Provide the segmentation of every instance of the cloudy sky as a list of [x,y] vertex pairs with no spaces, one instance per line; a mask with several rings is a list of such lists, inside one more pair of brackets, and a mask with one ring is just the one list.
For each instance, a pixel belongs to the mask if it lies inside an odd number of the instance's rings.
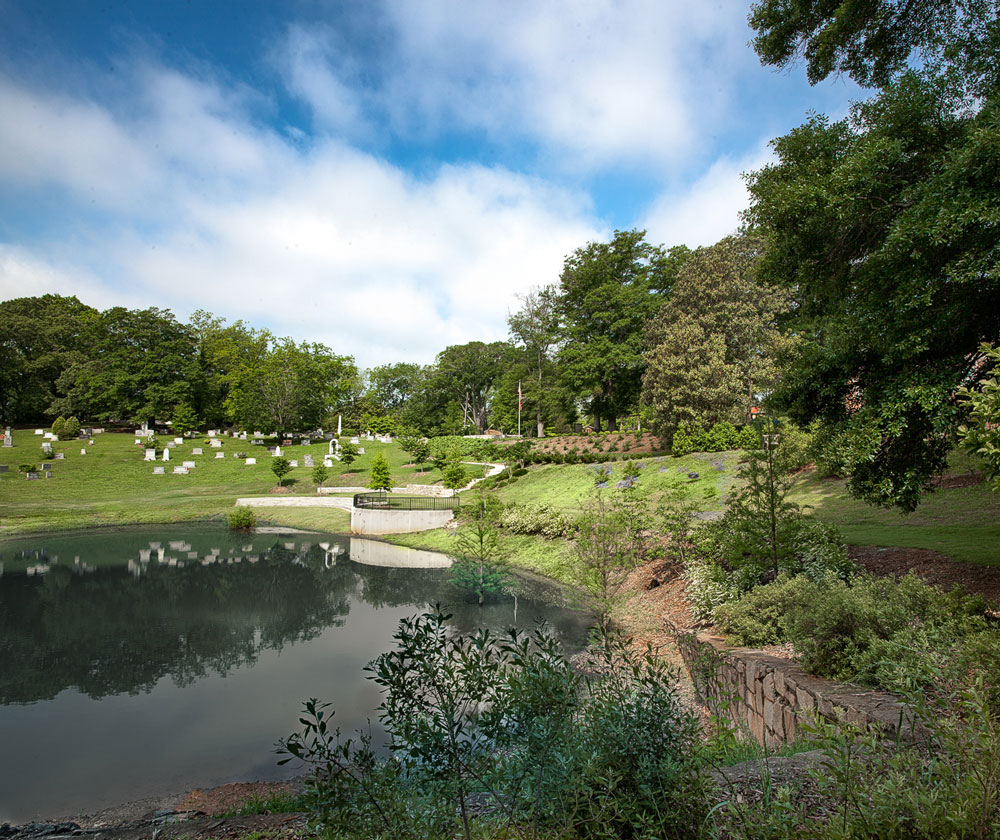
[[768,141],[802,122],[810,110],[841,116],[860,91],[841,79],[810,89],[800,67],[787,72],[762,67],[748,45],[748,0],[531,0],[354,0],[0,0],[0,299],[51,293],[74,294],[91,306],[161,307],[183,320],[199,308],[300,340],[319,341],[367,366],[392,361],[428,362],[449,344],[506,338],[506,314],[529,287],[557,281],[565,256],[588,241],[605,240],[617,229],[643,228],[653,244],[708,245],[735,229],[747,198],[740,175],[768,161]]

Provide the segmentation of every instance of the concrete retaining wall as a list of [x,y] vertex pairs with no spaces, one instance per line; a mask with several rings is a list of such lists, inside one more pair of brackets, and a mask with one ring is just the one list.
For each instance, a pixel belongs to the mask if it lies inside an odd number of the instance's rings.
[[807,674],[795,663],[754,650],[728,646],[721,637],[700,633],[681,636],[678,640],[680,650],[702,700],[716,712],[728,715],[738,727],[746,727],[759,743],[769,746],[795,740],[803,722],[820,718],[836,723],[845,722],[895,738],[902,724],[902,738],[909,740],[913,735],[909,709],[893,695],[826,680]]
[[427,530],[442,527],[454,518],[454,512],[450,510],[382,510],[351,507],[351,533],[359,535],[377,535],[407,533]]

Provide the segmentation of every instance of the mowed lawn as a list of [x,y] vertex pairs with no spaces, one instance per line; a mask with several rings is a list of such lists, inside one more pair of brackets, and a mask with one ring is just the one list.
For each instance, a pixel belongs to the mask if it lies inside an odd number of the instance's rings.
[[[166,475],[153,475],[154,463],[143,461],[143,448],[134,444],[133,434],[107,433],[95,436],[93,446],[85,441],[54,442],[55,451],[65,453],[65,460],[51,460],[53,478],[28,481],[17,471],[20,464],[42,465],[41,438],[29,430],[14,430],[14,448],[0,448],[0,463],[10,466],[10,473],[0,474],[0,534],[101,525],[194,521],[219,517],[232,508],[237,497],[270,494],[277,484],[266,448],[228,437],[222,437],[224,458],[219,460],[205,437],[192,438],[171,449],[171,461],[156,460],[155,466],[166,466]],[[327,486],[362,487],[368,482],[370,462],[376,453],[382,451],[389,462],[395,484],[440,482],[440,472],[428,466],[424,472],[405,466],[410,458],[397,445],[363,441],[366,452],[348,468],[338,463],[330,470]],[[336,511],[304,510],[268,510],[265,519],[283,524],[346,531],[347,515]],[[315,495],[311,468],[301,466],[304,454],[311,453],[318,465],[327,451],[327,444],[285,447],[282,455],[301,464],[284,478],[291,494]],[[193,461],[198,465],[186,475],[174,475],[171,470],[185,461]],[[239,451],[258,459],[258,464],[249,466],[233,456]],[[467,467],[470,478],[483,474],[480,467]],[[193,455],[193,448],[202,448],[203,455]]]
[[[791,498],[819,519],[838,526],[848,544],[928,549],[942,553],[956,560],[991,565],[1000,565],[1000,493],[993,491],[988,483],[939,490],[926,494],[915,512],[909,514],[873,507],[850,497],[844,480],[818,478],[813,471],[807,471],[796,481]],[[955,454],[948,470],[948,475],[964,475],[977,471],[978,464],[964,455]]]

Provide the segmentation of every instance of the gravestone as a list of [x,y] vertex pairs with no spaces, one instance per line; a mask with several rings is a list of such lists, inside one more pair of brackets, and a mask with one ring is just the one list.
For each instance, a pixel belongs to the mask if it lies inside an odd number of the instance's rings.
[[218,439],[212,439],[210,442],[211,447],[217,449],[222,447],[222,441]]
[[175,437],[173,442],[177,445],[181,445],[183,442],[183,438],[179,437]]
[[225,455],[226,454],[220,451],[216,453],[215,458],[218,459],[224,459]]
[[40,466],[42,470],[48,472],[52,470],[52,464],[50,463],[44,463]]
[[146,449],[145,454],[144,461],[156,461],[156,449]]
[[314,463],[313,456],[311,455],[304,455],[304,466],[309,467],[313,467]]
[[157,466],[153,468],[153,475],[165,475],[165,468],[162,466]]
[[273,453],[275,457],[281,457],[282,455],[282,451],[280,446],[276,446]]
[[247,434],[244,430],[239,436],[239,439],[244,440],[248,439],[247,438]]
[[41,446],[43,453],[50,454],[53,452],[52,445],[50,441],[44,441]]
[[87,452],[86,448],[81,448],[80,452],[81,456],[85,456],[87,453]]
[[165,448],[163,453],[162,460],[165,462],[170,460],[170,450],[169,448]]
[[256,465],[257,461],[256,462],[256,458],[248,458],[244,461],[246,465]]
[[289,446],[293,445],[293,441],[290,439],[284,439],[281,441],[281,445],[288,446]]
[[299,464],[298,460],[290,460],[290,466],[293,468],[298,468]]
[[217,430],[209,430],[207,435],[211,438],[215,438],[217,434]]
[[358,455],[362,455],[366,454],[366,450],[365,447],[359,447],[358,450]]
[[325,456],[323,462],[324,467],[331,468],[333,467],[333,459],[329,456]]
[[182,466],[186,469],[191,469],[197,467],[196,462],[192,461],[183,461]]
[[34,433],[36,434],[34,435],[44,435],[46,430],[42,429],[36,429]]
[[8,473],[10,469],[9,465],[0,465],[0,473]]
[[184,475],[188,474],[188,468],[184,466],[173,467],[173,474],[180,474]]
[[55,455],[55,459],[58,460],[64,460],[65,458],[65,453],[63,452],[56,452]]
[[194,455],[202,455],[203,453],[203,449],[201,448],[193,448],[192,453]]
[[352,437],[350,442],[354,445],[356,445],[360,443],[360,439],[357,437]]
[[36,472],[26,472],[26,480],[36,480],[39,478],[39,474]]
[[57,436],[54,434],[50,432],[46,432],[44,435],[45,440],[48,441],[56,440]]

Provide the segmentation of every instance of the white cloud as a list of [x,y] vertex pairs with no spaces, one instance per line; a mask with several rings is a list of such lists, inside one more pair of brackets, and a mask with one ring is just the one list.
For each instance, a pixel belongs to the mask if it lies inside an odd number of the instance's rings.
[[[198,307],[300,340],[320,341],[366,365],[401,360],[428,362],[447,344],[504,338],[506,313],[516,293],[557,278],[565,254],[600,233],[587,216],[588,200],[530,177],[479,166],[443,166],[420,179],[341,142],[329,140],[302,151],[252,122],[243,110],[209,83],[151,68],[143,75],[139,100],[154,104],[138,115],[125,116],[91,103],[52,107],[53,97],[8,87],[7,96],[38,115],[34,129],[47,137],[46,155],[50,162],[70,162],[79,141],[71,130],[82,112],[114,142],[117,154],[145,176],[134,182],[116,171],[112,161],[96,157],[86,171],[55,165],[21,173],[22,183],[60,187],[68,197],[66,225],[71,234],[31,248],[8,246],[1,252],[0,295],[17,296],[55,292],[76,295],[101,309],[114,304],[168,308],[183,319]],[[85,215],[88,178],[103,178],[107,184],[102,210],[113,222]],[[143,211],[135,215],[117,199],[122,191]],[[88,238],[78,234],[81,222],[98,230]],[[70,267],[101,266],[101,277]]]
[[669,246],[680,244],[695,247],[710,245],[737,230],[740,224],[739,213],[749,206],[749,195],[741,173],[759,169],[771,159],[770,150],[762,144],[758,149],[738,160],[720,158],[702,175],[687,187],[676,190],[667,190],[658,197],[648,210],[641,225],[648,231],[648,239],[653,242],[661,242]]

